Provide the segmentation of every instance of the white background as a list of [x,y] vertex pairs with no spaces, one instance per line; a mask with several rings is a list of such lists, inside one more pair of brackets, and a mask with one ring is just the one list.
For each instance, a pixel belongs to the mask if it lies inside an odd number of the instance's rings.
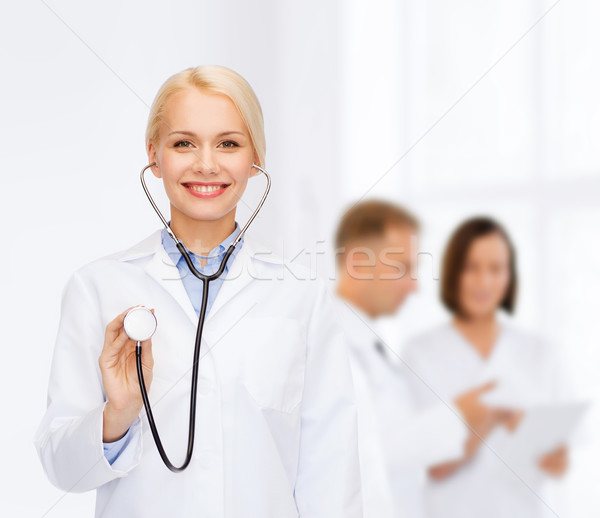
[[[1,516],[92,516],[94,494],[65,494],[48,484],[33,447],[33,435],[42,415],[62,289],[70,272],[87,262],[140,241],[160,224],[143,195],[137,174],[146,163],[143,138],[149,107],[160,84],[171,74],[197,64],[221,64],[234,68],[250,81],[263,106],[267,136],[267,167],[274,179],[270,197],[250,231],[287,257],[316,265],[316,275],[332,278],[331,236],[340,212],[361,198],[381,197],[402,203],[417,213],[423,223],[420,287],[398,317],[382,323],[385,336],[400,349],[403,339],[446,318],[437,300],[439,259],[449,233],[464,217],[487,213],[503,221],[516,242],[521,286],[516,318],[520,325],[543,335],[562,353],[580,391],[593,399],[600,390],[599,304],[600,226],[600,30],[600,5],[593,0],[415,1],[368,0],[242,1],[107,1],[100,3],[25,0],[3,4],[0,12],[2,185],[0,199],[3,220],[1,301],[4,357],[0,367],[3,462],[0,505]],[[560,517],[598,517],[600,496],[597,490],[600,449],[592,433],[589,440],[575,446],[569,475],[550,502]],[[261,193],[260,175],[246,192],[247,207],[239,206],[238,219],[242,223]],[[595,406],[588,421],[589,430],[600,431],[600,414]]]

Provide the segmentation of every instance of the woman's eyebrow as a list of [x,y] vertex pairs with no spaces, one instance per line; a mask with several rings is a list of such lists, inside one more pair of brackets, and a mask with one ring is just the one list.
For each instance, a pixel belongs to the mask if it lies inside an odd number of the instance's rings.
[[[180,134],[192,136],[197,137],[197,136],[194,132],[183,130],[177,130],[169,133],[168,136],[175,134]],[[242,132],[235,130],[228,130],[230,131],[225,131],[218,134],[217,137],[220,137],[233,134],[237,134],[242,136],[246,135]]]

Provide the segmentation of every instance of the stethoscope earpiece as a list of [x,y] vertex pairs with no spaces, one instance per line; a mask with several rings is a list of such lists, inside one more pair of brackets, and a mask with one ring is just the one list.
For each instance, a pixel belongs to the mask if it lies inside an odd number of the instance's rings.
[[[167,221],[154,201],[146,184],[144,175],[148,168],[158,164],[156,161],[145,166],[140,173],[140,179],[145,193],[152,206],[164,225],[166,230],[176,243],[181,243],[170,227]],[[270,176],[265,169],[253,163],[252,167],[264,174],[267,180],[267,185],[264,193],[258,205],[232,244],[234,248],[242,238],[246,230],[252,222],[260,210],[270,190],[271,181]],[[193,274],[202,279],[202,274],[196,270]],[[185,260],[190,264],[192,262]]]

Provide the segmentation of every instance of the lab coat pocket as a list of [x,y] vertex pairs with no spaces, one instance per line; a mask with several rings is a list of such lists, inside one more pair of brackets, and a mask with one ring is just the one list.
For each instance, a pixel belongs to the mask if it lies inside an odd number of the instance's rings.
[[244,330],[248,339],[244,348],[244,361],[242,379],[245,388],[259,406],[289,413],[301,402],[304,382],[306,343],[306,330],[301,322],[290,318],[280,317],[252,317],[244,319]]

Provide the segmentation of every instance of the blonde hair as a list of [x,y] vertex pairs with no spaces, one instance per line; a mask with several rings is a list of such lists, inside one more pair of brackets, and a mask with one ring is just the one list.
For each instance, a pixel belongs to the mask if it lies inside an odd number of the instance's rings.
[[145,135],[146,151],[151,140],[156,146],[159,141],[158,135],[167,100],[174,94],[190,87],[195,87],[203,91],[225,95],[231,100],[238,110],[249,133],[254,150],[258,158],[257,166],[264,167],[266,148],[263,116],[259,101],[249,83],[238,73],[226,67],[217,65],[205,65],[185,69],[169,77],[161,86],[151,106]]

